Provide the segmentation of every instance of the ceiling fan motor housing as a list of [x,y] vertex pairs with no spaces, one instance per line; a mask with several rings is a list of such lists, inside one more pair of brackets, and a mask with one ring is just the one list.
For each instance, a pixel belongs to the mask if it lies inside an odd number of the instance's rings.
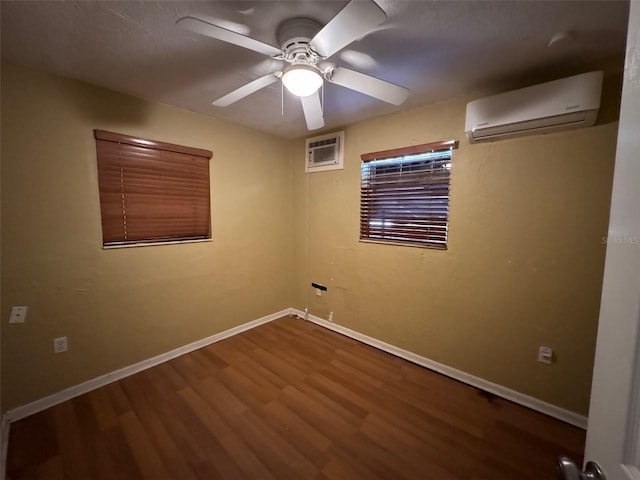
[[309,50],[309,41],[321,30],[322,25],[314,20],[306,18],[294,18],[285,21],[278,27],[277,36],[278,41],[281,46],[285,61],[293,64],[300,63],[314,65],[320,57]]

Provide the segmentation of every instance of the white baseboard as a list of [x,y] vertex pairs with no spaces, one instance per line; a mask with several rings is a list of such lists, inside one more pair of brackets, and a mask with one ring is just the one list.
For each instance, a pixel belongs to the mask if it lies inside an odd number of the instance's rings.
[[505,387],[437,362],[342,326],[293,308],[288,308],[197,341],[143,361],[103,375],[8,411],[2,418],[2,461],[5,457],[10,423],[26,417],[70,399],[167,361],[289,314],[293,314],[326,328],[337,332],[394,355],[462,382],[563,421],[583,429],[587,428],[587,417]]
[[224,331],[140,362],[89,380],[6,412],[5,416],[8,423],[14,422],[75,397],[116,381],[193,351],[269,322],[286,315],[293,313],[293,309],[288,308]]
[[331,322],[297,309],[291,309],[292,313],[302,318],[329,329],[409,361],[485,391],[489,392],[505,399],[558,419],[582,429],[587,429],[587,417],[546,402],[462,371],[434,361],[398,347],[386,343],[340,325]]

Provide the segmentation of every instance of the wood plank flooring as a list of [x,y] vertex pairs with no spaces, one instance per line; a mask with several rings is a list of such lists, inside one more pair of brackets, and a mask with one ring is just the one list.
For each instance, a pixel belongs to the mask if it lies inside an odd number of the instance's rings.
[[78,397],[11,425],[7,467],[7,479],[77,479],[274,480],[330,479],[339,480],[416,480],[554,480],[555,458],[566,453],[581,463],[585,436],[584,431],[493,396],[298,318],[284,317]]

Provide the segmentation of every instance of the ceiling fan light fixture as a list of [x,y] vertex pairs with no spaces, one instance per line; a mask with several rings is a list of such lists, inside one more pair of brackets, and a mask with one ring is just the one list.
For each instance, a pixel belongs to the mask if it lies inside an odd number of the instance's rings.
[[282,77],[282,82],[289,92],[298,97],[305,97],[313,94],[322,86],[323,80],[318,69],[310,65],[302,64],[296,64],[286,68]]

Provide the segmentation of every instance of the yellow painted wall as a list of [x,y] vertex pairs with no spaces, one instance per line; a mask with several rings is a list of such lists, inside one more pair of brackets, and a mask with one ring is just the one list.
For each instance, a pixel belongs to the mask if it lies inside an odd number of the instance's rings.
[[[472,97],[442,103],[349,126],[345,130],[345,169],[304,175],[304,141],[292,145],[294,162],[295,306],[326,319],[332,311],[336,323],[452,367],[581,414],[587,413],[605,251],[602,239],[606,234],[617,125],[618,84],[608,80],[600,123],[592,128],[471,146],[464,137],[465,105]],[[451,185],[449,249],[445,251],[359,242],[359,180],[360,154],[448,139],[461,141],[454,154]],[[553,366],[536,363],[539,345],[552,346],[557,356]],[[309,282],[313,281],[328,285],[328,292],[317,298]]]
[[[287,141],[170,107],[158,105],[81,83],[9,65],[2,65],[2,356],[2,407],[8,410],[81,382],[291,306],[291,168]],[[93,128],[211,150],[212,242],[105,250],[102,246]],[[28,305],[26,325],[7,325],[11,305]],[[69,352],[53,355],[52,338],[68,335]]]
[[[165,106],[161,106],[81,83],[5,64],[2,73],[2,374],[3,409],[10,409],[87,380],[293,305],[325,318],[333,311],[336,323],[509,388],[583,414],[587,411],[604,256],[604,249],[617,124],[617,86],[609,81],[598,125],[587,129],[471,146],[463,137],[466,97],[346,127],[345,170],[304,175],[304,140],[288,141]],[[211,177],[213,241],[206,243],[102,250],[93,128],[212,150]],[[360,153],[449,139],[461,140],[453,161],[449,250],[443,251],[358,242]],[[29,305],[26,325],[7,324],[10,305]],[[535,362],[539,344],[553,347],[558,357],[551,367]],[[63,335],[69,336],[69,352],[53,356],[51,339]],[[316,298],[309,281],[327,284],[329,292]]]

